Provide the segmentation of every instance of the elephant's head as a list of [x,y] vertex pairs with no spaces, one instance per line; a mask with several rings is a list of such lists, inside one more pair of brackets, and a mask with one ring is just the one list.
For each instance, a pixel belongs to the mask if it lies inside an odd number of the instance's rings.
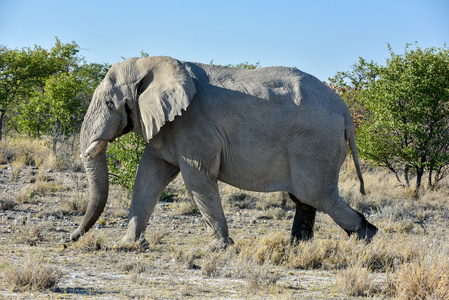
[[133,131],[142,135],[147,142],[156,135],[164,124],[171,121],[186,109],[196,91],[194,83],[182,64],[178,61],[169,57],[152,57],[148,58],[132,58],[114,65],[109,71],[101,83],[96,89],[82,125],[80,139],[81,156],[83,160],[89,183],[90,197],[86,213],[81,224],[71,235],[71,240],[76,240],[93,226],[103,211],[108,195],[108,172],[106,154],[107,143],[128,132]]

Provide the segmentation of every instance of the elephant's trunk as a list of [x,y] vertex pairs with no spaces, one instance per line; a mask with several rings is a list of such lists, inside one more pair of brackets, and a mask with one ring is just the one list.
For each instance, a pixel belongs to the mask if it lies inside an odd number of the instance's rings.
[[87,210],[81,223],[77,229],[70,236],[71,240],[75,241],[92,227],[99,218],[103,211],[107,200],[109,187],[108,172],[106,156],[106,150],[105,148],[93,158],[84,158],[84,164],[89,184],[89,200]]
[[103,140],[90,142],[91,131],[85,128],[90,119],[86,117],[88,121],[84,120],[80,135],[81,149],[81,156],[84,162],[84,165],[88,180],[89,186],[89,200],[86,212],[82,221],[78,228],[71,234],[70,239],[75,241],[92,227],[99,218],[103,211],[108,197],[109,184],[107,160],[106,155],[107,141]]

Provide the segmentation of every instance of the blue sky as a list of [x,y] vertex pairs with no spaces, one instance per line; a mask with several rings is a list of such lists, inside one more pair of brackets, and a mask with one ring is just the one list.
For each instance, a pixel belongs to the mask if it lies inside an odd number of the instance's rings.
[[246,61],[253,63],[259,61],[262,66],[284,65],[293,66],[312,74],[322,80],[326,80],[338,71],[347,71],[361,57],[383,64],[389,55],[386,43],[391,45],[395,53],[402,53],[406,43],[418,42],[421,47],[440,47],[449,42],[449,0],[395,0],[289,1],[279,0],[237,1],[191,0],[169,1],[123,1],[109,0],[105,1],[23,0],[0,0],[0,43],[10,48],[32,47],[36,44],[48,49],[53,47],[56,35],[65,43],[76,41],[82,49],[81,54],[90,62],[107,62],[112,64],[121,61],[123,57],[140,56],[140,50],[153,55],[167,55],[182,60],[221,64],[235,64]]

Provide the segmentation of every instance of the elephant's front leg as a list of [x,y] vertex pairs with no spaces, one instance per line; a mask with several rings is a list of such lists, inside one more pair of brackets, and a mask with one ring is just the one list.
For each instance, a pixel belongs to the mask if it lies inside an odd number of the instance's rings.
[[210,170],[202,170],[194,163],[185,161],[180,165],[182,175],[187,188],[191,194],[208,228],[211,229],[214,240],[210,245],[211,250],[222,249],[234,243],[228,234],[228,228],[221,202],[218,189],[217,178],[210,174]]
[[129,222],[127,232],[121,242],[122,246],[134,242],[140,239],[142,244],[144,242],[143,236],[147,226],[149,219],[152,214],[160,196],[167,184],[173,180],[179,172],[179,168],[165,161],[155,157],[150,154],[147,147],[143,155],[138,168],[134,185],[131,204],[128,217]]

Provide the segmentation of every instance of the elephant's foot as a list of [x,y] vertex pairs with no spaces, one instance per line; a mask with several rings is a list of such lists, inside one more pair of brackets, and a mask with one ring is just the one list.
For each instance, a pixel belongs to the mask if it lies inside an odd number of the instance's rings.
[[80,228],[76,229],[70,236],[70,240],[74,242],[78,240],[84,233]]
[[209,244],[209,249],[214,252],[217,251],[226,249],[229,246],[234,244],[234,242],[232,238],[228,237],[226,238],[214,239],[214,241]]
[[138,239],[130,238],[126,236],[119,242],[115,244],[114,248],[118,250],[130,251],[135,250],[145,250],[149,249],[149,242],[142,236]]
[[290,243],[293,245],[300,243],[298,242],[303,242],[308,241],[312,239],[314,235],[313,230],[302,230],[300,231],[292,232]]
[[347,230],[348,235],[355,233],[357,234],[358,238],[366,242],[366,243],[370,243],[374,235],[377,233],[378,229],[377,227],[367,221],[365,217],[360,213],[356,212],[360,215],[361,220],[360,224],[358,228],[355,232],[348,232]]

